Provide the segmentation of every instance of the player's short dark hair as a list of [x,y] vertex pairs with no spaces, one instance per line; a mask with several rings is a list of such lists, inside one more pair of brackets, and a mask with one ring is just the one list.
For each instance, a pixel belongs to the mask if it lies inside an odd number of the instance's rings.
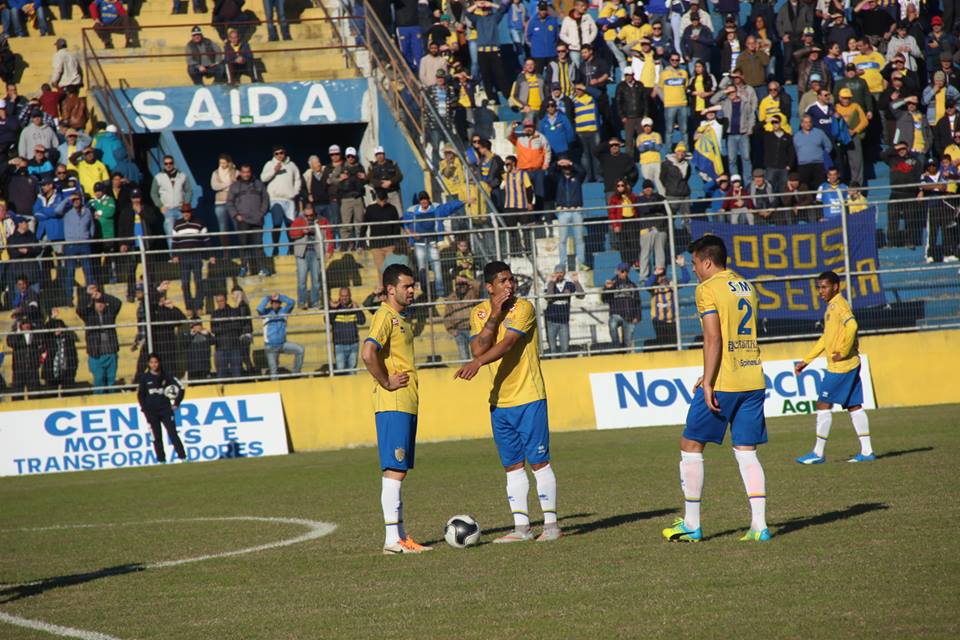
[[489,284],[492,284],[498,274],[504,272],[504,271],[511,272],[511,267],[506,263],[502,261],[494,261],[485,265],[483,273],[484,275],[484,281]]
[[839,285],[841,280],[839,275],[835,271],[829,270],[818,275],[816,279],[818,281],[827,281],[834,285]]
[[716,265],[722,268],[726,267],[727,257],[728,257],[727,250],[722,238],[712,235],[705,235],[689,244],[688,251],[692,254],[696,255],[701,259],[708,259]]
[[415,275],[411,268],[405,265],[396,263],[390,265],[384,270],[382,278],[383,284],[384,287],[397,285],[401,276],[408,276],[414,279]]

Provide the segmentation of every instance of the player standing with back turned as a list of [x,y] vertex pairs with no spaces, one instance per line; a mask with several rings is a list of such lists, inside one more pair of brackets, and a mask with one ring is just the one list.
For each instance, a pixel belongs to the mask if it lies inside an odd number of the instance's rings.
[[484,365],[489,365],[492,382],[490,397],[492,432],[507,477],[506,488],[515,527],[513,531],[497,539],[494,543],[506,543],[532,540],[527,505],[529,482],[525,469],[525,462],[529,462],[536,480],[539,500],[544,516],[544,529],[536,541],[552,541],[561,537],[556,511],[557,481],[550,462],[548,416],[545,387],[540,367],[535,307],[527,300],[514,297],[518,284],[508,264],[495,260],[484,267],[484,277],[489,298],[475,307],[471,313],[471,349],[474,359],[457,371],[454,377],[471,380]]
[[863,406],[863,391],[860,375],[860,362],[857,337],[858,325],[848,301],[840,293],[840,276],[832,271],[826,271],[818,276],[816,282],[818,293],[823,301],[827,304],[823,321],[824,332],[812,349],[794,368],[798,375],[810,362],[824,352],[828,365],[816,407],[816,443],[813,451],[795,459],[800,464],[820,464],[826,461],[824,450],[832,423],[832,404],[839,404],[849,411],[853,425],[860,441],[861,452],[847,461],[852,462],[875,461],[869,430],[869,421]]
[[414,542],[404,530],[401,485],[408,471],[414,467],[418,404],[418,387],[414,361],[413,332],[406,313],[407,308],[412,304],[416,287],[414,274],[408,266],[393,264],[384,269],[383,282],[386,298],[374,315],[362,352],[363,362],[377,384],[374,390],[374,406],[379,455],[382,472],[381,502],[385,524],[385,540],[383,550],[384,555],[419,553],[432,549]]
[[698,380],[681,439],[680,479],[685,499],[685,517],[675,521],[672,527],[663,530],[663,536],[669,540],[696,542],[702,539],[700,520],[700,503],[704,481],[703,450],[707,442],[722,444],[728,424],[731,425],[731,440],[752,511],[751,528],[740,541],[765,541],[771,537],[765,521],[765,479],[763,469],[757,457],[756,446],[768,441],[763,410],[765,387],[756,330],[757,295],[751,284],[727,267],[727,250],[721,238],[714,236],[704,236],[691,244],[689,250],[693,257],[693,269],[701,283],[696,287],[695,298],[703,329],[703,376]]

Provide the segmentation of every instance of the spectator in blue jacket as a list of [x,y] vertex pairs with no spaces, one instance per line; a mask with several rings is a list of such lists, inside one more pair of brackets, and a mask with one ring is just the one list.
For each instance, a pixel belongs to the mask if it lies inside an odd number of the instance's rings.
[[68,199],[61,202],[55,215],[63,219],[64,236],[65,271],[61,277],[65,293],[68,299],[72,299],[72,290],[77,260],[79,256],[87,287],[95,282],[92,262],[89,256],[91,249],[89,241],[95,237],[96,232],[95,219],[90,209],[84,205],[78,193],[73,193]]
[[405,233],[410,236],[413,244],[421,286],[426,291],[429,287],[428,270],[432,268],[434,275],[434,299],[445,296],[445,291],[439,253],[438,242],[444,231],[444,219],[463,208],[464,203],[456,198],[440,205],[432,204],[427,192],[423,191],[418,194],[418,204],[412,206],[405,211],[402,218]]
[[486,0],[479,0],[467,9],[467,18],[478,33],[476,39],[478,55],[478,64],[485,91],[489,99],[498,103],[497,90],[505,97],[509,96],[510,85],[499,50],[499,24],[510,6],[509,0],[505,0],[498,7],[497,3]]
[[280,354],[295,355],[292,373],[300,373],[302,367],[305,351],[302,345],[287,341],[287,319],[295,307],[295,300],[278,292],[263,298],[257,309],[263,323],[264,347],[264,353],[267,361],[271,379],[277,379],[278,363]]
[[568,152],[571,145],[576,138],[575,131],[568,117],[559,111],[555,100],[551,98],[546,101],[546,110],[538,125],[538,130],[547,139],[551,151],[555,157]]
[[820,128],[814,127],[813,118],[809,115],[804,115],[801,120],[801,127],[794,136],[794,145],[797,157],[797,171],[800,177],[800,182],[809,185],[820,185],[825,179],[825,167],[830,161],[830,153],[833,147],[831,139]]
[[525,33],[527,42],[530,48],[530,56],[535,60],[537,73],[542,73],[548,63],[556,58],[556,49],[559,38],[560,23],[555,16],[549,14],[549,4],[541,0],[537,5],[537,12],[528,20]]

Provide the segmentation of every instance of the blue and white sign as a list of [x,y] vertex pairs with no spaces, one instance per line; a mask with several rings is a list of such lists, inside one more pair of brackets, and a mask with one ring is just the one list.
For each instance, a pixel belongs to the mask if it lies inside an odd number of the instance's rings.
[[[684,424],[693,395],[693,387],[702,372],[702,367],[675,368],[601,373],[590,374],[597,429],[603,429]],[[813,413],[827,365],[825,358],[817,358],[798,376],[794,371],[795,360],[763,361],[766,390],[764,413],[768,417]],[[868,356],[861,354],[861,380],[864,392],[864,408],[876,409]],[[834,411],[842,410],[835,404]]]
[[[72,471],[132,467],[157,464],[150,427],[137,404],[112,405],[5,412],[0,413],[0,476],[25,475]],[[254,395],[197,399],[183,402],[175,413],[178,431],[191,462],[243,457],[257,457],[289,453],[280,393]],[[172,446],[164,435],[167,460],[175,458]]]
[[127,119],[133,126],[133,133],[204,130],[252,126],[278,126],[368,122],[371,118],[368,81],[364,78],[269,84],[219,85],[158,88],[139,88],[115,89],[114,94]]

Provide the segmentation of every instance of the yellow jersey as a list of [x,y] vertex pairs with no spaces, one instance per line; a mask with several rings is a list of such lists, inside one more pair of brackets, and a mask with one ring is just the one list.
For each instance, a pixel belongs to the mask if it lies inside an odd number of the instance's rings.
[[395,411],[417,414],[418,408],[418,382],[414,362],[413,329],[407,317],[394,309],[388,303],[382,303],[374,315],[366,342],[373,342],[378,348],[378,357],[389,375],[400,373],[407,373],[409,377],[407,386],[394,391],[387,391],[377,382],[374,391],[374,412]]
[[[844,296],[838,293],[828,303],[825,311],[823,324],[824,328],[822,336],[803,359],[807,364],[823,353],[828,361],[827,370],[836,373],[845,373],[856,369],[860,364],[857,335],[858,326],[850,305]],[[834,353],[840,353],[843,359],[834,363],[832,358]]]
[[[498,328],[497,342],[501,341],[508,331],[514,331],[522,336],[519,344],[499,360],[487,366],[491,374],[492,386],[489,402],[492,407],[512,407],[546,399],[545,385],[541,371],[538,348],[539,343],[534,306],[527,300],[518,298]],[[473,308],[471,315],[471,336],[479,335],[491,312],[491,306],[488,299]]]
[[[613,18],[617,18],[621,22],[626,21],[628,17],[626,9],[623,5],[617,5],[607,1],[599,10],[598,17],[601,20]],[[618,28],[612,27],[603,32],[603,39],[608,42],[616,40],[618,33]]]
[[664,107],[676,107],[687,106],[687,101],[686,88],[689,77],[687,71],[681,68],[674,68],[668,65],[664,67],[660,74],[658,83]]
[[662,144],[662,139],[659,133],[655,131],[651,131],[651,133],[641,133],[637,136],[636,143],[636,147],[639,152],[639,161],[641,165],[654,164],[659,165],[662,161],[660,153],[660,148]]
[[857,68],[858,72],[862,72],[862,78],[867,83],[868,89],[872,94],[882,93],[886,83],[881,73],[886,63],[885,57],[876,51],[869,54],[860,54],[854,57],[852,62]]
[[773,131],[773,126],[770,122],[770,118],[775,115],[779,115],[781,119],[781,128],[788,134],[792,133],[788,118],[781,111],[779,101],[769,96],[759,102],[758,111],[758,120],[764,124],[765,131]]
[[714,385],[714,391],[737,392],[764,389],[765,385],[757,337],[757,324],[756,311],[758,307],[757,296],[752,284],[730,269],[725,269],[696,286],[695,299],[700,319],[715,313],[719,316],[722,342],[722,354],[720,367]]

